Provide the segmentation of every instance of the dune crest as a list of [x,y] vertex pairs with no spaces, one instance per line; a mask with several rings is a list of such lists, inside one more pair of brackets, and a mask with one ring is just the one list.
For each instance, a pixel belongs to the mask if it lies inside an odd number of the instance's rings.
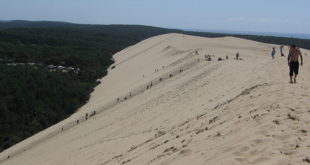
[[[232,165],[249,164],[269,165],[274,164],[310,164],[310,140],[309,136],[310,120],[309,84],[310,80],[309,50],[302,50],[304,57],[304,66],[300,67],[300,74],[297,80],[298,84],[289,84],[288,69],[286,57],[280,57],[278,48],[275,61],[271,58],[270,53],[273,47],[279,48],[279,45],[266,44],[232,37],[216,38],[207,38],[178,34],[167,34],[150,38],[121,51],[114,55],[115,63],[109,69],[109,74],[100,80],[101,84],[96,87],[88,103],[67,119],[12,147],[0,154],[0,165],[32,165],[36,164],[45,165],[105,165],[124,164],[128,165],[163,164],[175,165],[188,164],[195,165],[208,164],[213,165],[228,164]],[[241,60],[234,59],[237,52],[239,52]],[[212,61],[205,60],[207,55],[211,56]],[[286,47],[285,53],[289,52]]]

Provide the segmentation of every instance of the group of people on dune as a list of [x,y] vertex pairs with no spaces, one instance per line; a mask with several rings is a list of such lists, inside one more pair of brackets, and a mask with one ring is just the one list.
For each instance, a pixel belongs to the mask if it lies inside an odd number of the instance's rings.
[[[210,57],[215,57],[215,55],[211,55],[207,54],[209,55],[205,55],[205,60],[208,61],[212,61],[212,58]],[[242,60],[239,56],[239,52],[237,52],[236,57],[233,59],[238,60]],[[224,61],[224,58],[220,57],[219,56],[218,61]],[[226,56],[226,60],[230,59],[229,58],[227,54]],[[198,61],[199,63],[199,58]]]
[[[289,48],[289,53],[287,58],[288,62],[289,69],[290,83],[296,83],[296,78],[298,74],[299,70],[299,56],[300,58],[300,64],[302,67],[303,63],[303,59],[302,54],[299,48],[295,45],[290,45]],[[272,59],[275,59],[275,56],[276,52],[274,46],[273,49],[271,53]],[[280,49],[281,56],[285,56],[283,52],[283,50],[284,46],[282,45],[281,44]]]

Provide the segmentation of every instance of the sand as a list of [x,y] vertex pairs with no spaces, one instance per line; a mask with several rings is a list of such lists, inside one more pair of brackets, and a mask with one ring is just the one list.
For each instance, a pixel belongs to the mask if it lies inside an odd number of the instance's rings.
[[[96,87],[88,103],[67,119],[47,129],[4,151],[0,155],[0,165],[117,165],[121,164],[132,165],[203,165],[235,165],[246,164],[268,165],[309,164],[310,160],[310,109],[309,94],[310,70],[309,59],[310,51],[301,49],[304,56],[304,66],[300,67],[300,73],[296,84],[289,84],[288,69],[286,57],[280,57],[279,45],[266,44],[233,37],[213,38],[197,37],[179,34],[166,34],[145,40],[114,55],[115,64],[110,67],[108,75],[100,80],[101,84]],[[277,49],[276,59],[272,60],[270,53],[273,46]],[[212,61],[205,61],[205,55],[212,55]],[[241,60],[234,60],[236,52],[239,52]],[[225,61],[216,61],[220,56]],[[289,51],[286,46],[285,55]]]

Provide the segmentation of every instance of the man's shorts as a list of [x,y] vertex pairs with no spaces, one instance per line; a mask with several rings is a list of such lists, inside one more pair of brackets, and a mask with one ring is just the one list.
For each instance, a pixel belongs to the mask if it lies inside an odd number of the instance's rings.
[[298,74],[299,68],[299,62],[290,62],[290,71],[289,75],[292,76],[293,76],[293,72],[296,76]]

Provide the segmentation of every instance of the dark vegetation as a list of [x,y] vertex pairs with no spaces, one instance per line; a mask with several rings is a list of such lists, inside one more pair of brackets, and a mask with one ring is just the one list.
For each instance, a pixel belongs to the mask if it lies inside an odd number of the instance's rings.
[[[199,36],[212,37],[217,37],[228,36],[223,34],[191,32],[187,32],[179,30],[158,28],[149,26],[119,25],[84,25],[59,22],[39,22],[17,21],[11,21],[9,22],[0,22],[0,135],[0,151],[5,149],[30,136],[66,118],[73,113],[81,106],[86,103],[94,87],[98,84],[96,80],[106,75],[107,69],[113,62],[112,55],[125,48],[147,38],[158,35],[168,33],[181,33]],[[310,49],[310,40],[306,40],[290,38],[272,37],[257,36],[235,35],[235,36],[267,43],[284,44],[289,44],[293,43],[305,48]],[[80,68],[79,72],[67,71],[69,72],[55,71],[51,72],[47,67],[49,65],[60,65],[66,67]],[[34,63],[35,65],[26,65],[8,66],[7,64],[17,63],[21,64]]]

